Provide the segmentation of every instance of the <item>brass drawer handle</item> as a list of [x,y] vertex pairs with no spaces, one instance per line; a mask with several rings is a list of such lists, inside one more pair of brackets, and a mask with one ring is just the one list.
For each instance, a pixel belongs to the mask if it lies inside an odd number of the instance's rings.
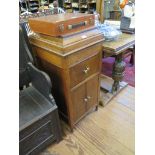
[[89,101],[92,97],[91,96],[87,96],[87,98]]
[[86,102],[88,102],[88,99],[86,98],[83,100]]
[[82,71],[86,74],[87,74],[90,69],[91,68],[87,67]]
[[83,99],[85,100],[83,101],[88,102],[88,99],[89,101],[92,97],[91,96],[87,96],[87,97]]
[[75,23],[77,24],[68,25],[68,29],[71,30],[75,28],[78,28],[79,27],[88,25],[88,21],[83,21],[85,22]]

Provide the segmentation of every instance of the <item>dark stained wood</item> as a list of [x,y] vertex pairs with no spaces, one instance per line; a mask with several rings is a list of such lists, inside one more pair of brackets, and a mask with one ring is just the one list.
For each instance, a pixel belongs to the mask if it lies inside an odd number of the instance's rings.
[[[20,88],[24,88],[19,92],[19,155],[33,155],[39,153],[43,149],[53,142],[57,141],[58,143],[61,139],[61,131],[58,113],[58,109],[55,103],[55,101],[51,93],[51,84],[50,77],[44,72],[35,67],[32,63],[34,62],[28,46],[25,40],[23,30],[19,26],[19,40],[20,44],[19,53],[20,57],[19,70],[19,78]],[[26,86],[24,89],[25,84]],[[26,75],[26,80],[25,78]]]
[[124,61],[123,60],[123,53],[118,54],[120,55],[116,55],[115,60],[115,62],[113,66],[112,77],[114,80],[114,82],[112,88],[112,93],[117,91],[119,88],[120,87],[119,82],[123,80],[125,68],[126,65]]
[[[102,43],[104,39],[101,33],[94,29],[88,31],[82,32],[71,36],[63,37],[52,37],[39,35],[35,36],[30,36],[30,40],[34,50],[35,51],[39,66],[46,72],[48,73],[51,78],[52,84],[53,82],[52,92],[58,106],[59,112],[62,117],[67,121],[72,129],[77,122],[87,114],[89,110],[93,109],[94,107],[98,105],[99,95],[98,91],[99,89],[99,77],[101,66],[102,47]],[[82,103],[86,97],[87,99],[87,93],[92,96],[92,101],[88,106]],[[93,85],[90,84],[93,83]]]
[[[113,70],[112,77],[114,81],[111,92],[114,93],[119,90],[120,85],[119,84],[122,80],[124,76],[125,64],[125,62],[123,62],[123,54],[124,54],[126,50],[135,45],[135,35],[133,34],[129,34],[123,33],[118,40],[114,41],[108,42],[105,41],[103,44],[103,56],[105,57],[110,56],[114,56],[116,61],[115,62],[113,66]],[[133,57],[132,59],[134,59]]]

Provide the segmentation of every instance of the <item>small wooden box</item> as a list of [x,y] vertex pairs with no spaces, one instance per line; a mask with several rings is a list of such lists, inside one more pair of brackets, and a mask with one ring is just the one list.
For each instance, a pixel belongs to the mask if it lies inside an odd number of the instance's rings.
[[54,36],[59,36],[74,33],[83,30],[88,29],[92,27],[94,27],[94,15],[90,14],[74,13],[64,13],[66,14],[61,14],[45,16],[41,17],[34,18],[30,18],[29,21],[30,28],[35,32],[47,35]]

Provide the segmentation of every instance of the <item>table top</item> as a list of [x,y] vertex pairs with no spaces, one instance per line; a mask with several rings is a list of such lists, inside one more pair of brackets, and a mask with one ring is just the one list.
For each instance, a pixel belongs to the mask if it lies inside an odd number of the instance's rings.
[[104,41],[103,46],[102,44],[103,48],[103,51],[106,53],[110,54],[117,55],[129,48],[134,45],[135,45],[135,34],[132,34],[122,33],[122,35],[120,36],[118,40],[112,41]]

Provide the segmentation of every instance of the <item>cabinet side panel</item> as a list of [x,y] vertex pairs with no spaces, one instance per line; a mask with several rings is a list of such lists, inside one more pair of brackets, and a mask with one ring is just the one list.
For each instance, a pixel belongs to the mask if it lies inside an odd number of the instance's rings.
[[58,105],[58,108],[59,112],[63,119],[64,118],[67,122],[68,120],[67,103],[65,96],[65,91],[63,79],[63,70],[60,68],[52,64],[51,64],[44,60],[37,57],[37,59],[39,67],[49,75],[52,82],[52,88],[51,92],[54,97],[55,100],[57,105]]

